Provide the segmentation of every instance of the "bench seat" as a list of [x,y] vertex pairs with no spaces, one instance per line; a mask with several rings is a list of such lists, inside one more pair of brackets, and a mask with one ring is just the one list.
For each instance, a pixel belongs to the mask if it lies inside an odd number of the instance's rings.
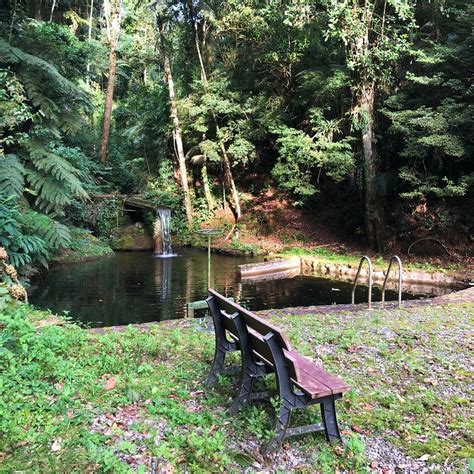
[[290,351],[284,351],[286,357],[292,359],[296,367],[299,367],[298,379],[291,379],[299,388],[313,399],[330,395],[334,395],[346,392],[351,388],[345,381],[338,377],[329,373],[324,369],[309,359],[303,356],[294,350]]

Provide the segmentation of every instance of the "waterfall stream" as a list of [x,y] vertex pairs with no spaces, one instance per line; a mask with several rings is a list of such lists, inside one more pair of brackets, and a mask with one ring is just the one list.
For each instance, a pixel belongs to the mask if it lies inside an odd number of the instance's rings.
[[162,245],[162,252],[161,256],[173,256],[172,250],[172,246],[170,228],[170,222],[171,210],[167,208],[158,208],[157,213],[159,216],[161,223]]

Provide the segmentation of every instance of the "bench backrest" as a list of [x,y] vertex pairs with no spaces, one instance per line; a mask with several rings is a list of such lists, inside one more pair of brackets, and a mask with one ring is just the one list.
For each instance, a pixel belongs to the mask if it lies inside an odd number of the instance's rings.
[[[214,298],[218,305],[220,310],[225,312],[229,316],[235,313],[238,313],[244,321],[251,333],[255,332],[256,334],[260,335],[263,342],[263,337],[270,332],[274,334],[277,340],[283,349],[290,351],[292,350],[291,345],[286,335],[283,333],[275,326],[234,302],[225,297],[214,290],[209,289],[209,294]],[[233,323],[229,323],[229,318],[223,318],[223,323],[228,331],[235,337],[239,337]]]
[[258,357],[272,366],[275,365],[274,357],[265,336],[271,333],[281,350],[281,354],[285,361],[289,376],[296,381],[300,378],[300,370],[297,361],[291,356],[292,347],[286,335],[275,326],[234,302],[213,290],[209,288],[209,294],[218,306],[222,316],[221,321],[226,330],[232,335],[234,339],[239,340],[238,333],[235,323],[231,316],[237,313],[246,326],[251,349]]

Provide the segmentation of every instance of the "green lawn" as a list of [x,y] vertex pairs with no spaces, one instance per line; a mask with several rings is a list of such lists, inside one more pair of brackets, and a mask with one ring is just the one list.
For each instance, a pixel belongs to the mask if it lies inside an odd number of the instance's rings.
[[[224,410],[229,406],[237,374],[225,376],[214,390],[204,391],[202,383],[212,359],[214,339],[208,324],[195,320],[153,325],[147,333],[131,328],[119,333],[94,334],[71,324],[37,326],[47,314],[25,306],[3,311],[0,321],[0,471],[82,472],[109,471],[114,472],[147,471],[152,467],[163,472],[208,472],[270,469],[303,472],[346,470],[360,471],[399,465],[400,459],[423,466],[434,464],[441,470],[467,470],[469,459],[474,457],[472,415],[472,331],[474,324],[474,304],[458,303],[444,306],[350,313],[287,315],[281,310],[270,318],[287,331],[294,346],[349,382],[353,388],[338,405],[340,422],[346,442],[343,446],[329,446],[320,434],[292,439],[281,452],[264,459],[257,450],[271,435],[271,403],[249,406],[236,418],[229,417]],[[299,412],[298,417],[313,421],[318,418],[318,409]]]

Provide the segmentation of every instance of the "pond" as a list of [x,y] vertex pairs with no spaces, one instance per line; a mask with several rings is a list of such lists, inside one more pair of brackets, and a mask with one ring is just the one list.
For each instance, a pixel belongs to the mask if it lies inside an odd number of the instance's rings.
[[[99,260],[56,266],[41,275],[29,290],[30,300],[37,307],[59,313],[68,312],[73,319],[95,327],[156,321],[185,317],[185,303],[205,299],[207,286],[207,252],[195,249],[183,248],[177,250],[179,256],[172,258],[154,258],[149,252],[121,252]],[[352,284],[345,282],[307,276],[245,283],[238,280],[238,264],[250,263],[256,259],[212,254],[211,286],[226,295],[231,296],[251,310],[285,307],[350,303]],[[358,287],[355,302],[367,302],[367,287]],[[380,301],[380,289],[375,287],[373,293],[373,301]],[[395,292],[387,291],[387,300],[395,300],[397,296]],[[403,299],[411,299],[423,296],[404,293]]]

